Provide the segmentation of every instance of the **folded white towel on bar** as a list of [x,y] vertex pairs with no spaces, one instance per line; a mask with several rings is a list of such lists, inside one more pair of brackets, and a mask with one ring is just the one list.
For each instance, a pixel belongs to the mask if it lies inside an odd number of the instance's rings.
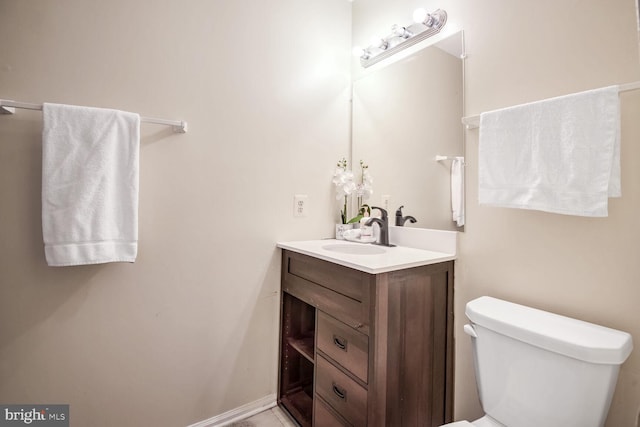
[[138,114],[114,110],[45,103],[43,107],[44,127],[43,132],[42,220],[46,259],[49,266],[65,266],[114,262],[134,262],[137,255],[138,222],[139,150],[139,128],[140,118]]
[[464,177],[464,157],[456,157],[452,160],[451,169],[451,192],[452,214],[452,218],[458,227],[463,226],[465,222]]
[[608,216],[608,197],[621,197],[620,172],[620,106],[617,85],[569,95],[484,113],[480,116],[479,157],[479,204],[514,208],[531,209],[563,214],[598,217]]

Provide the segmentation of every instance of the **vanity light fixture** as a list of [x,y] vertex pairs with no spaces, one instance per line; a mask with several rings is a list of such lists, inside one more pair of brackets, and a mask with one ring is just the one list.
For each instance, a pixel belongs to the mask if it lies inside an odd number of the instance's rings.
[[447,20],[447,13],[443,10],[439,9],[430,14],[424,9],[420,8],[413,12],[414,23],[406,27],[396,24],[392,26],[392,32],[384,38],[375,37],[367,48],[354,47],[353,51],[356,56],[360,58],[361,65],[366,68],[404,49],[438,33],[444,26]]

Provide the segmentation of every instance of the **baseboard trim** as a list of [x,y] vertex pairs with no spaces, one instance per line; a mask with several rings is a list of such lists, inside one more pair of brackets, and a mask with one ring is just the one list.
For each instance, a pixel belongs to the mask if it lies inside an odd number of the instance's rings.
[[271,394],[255,401],[246,404],[231,410],[224,413],[188,426],[186,427],[221,427],[239,421],[276,406],[276,394]]

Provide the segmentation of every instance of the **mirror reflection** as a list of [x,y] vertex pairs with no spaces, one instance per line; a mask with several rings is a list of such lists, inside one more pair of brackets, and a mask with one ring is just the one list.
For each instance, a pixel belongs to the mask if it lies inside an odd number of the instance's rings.
[[403,205],[403,215],[416,217],[417,223],[406,222],[404,226],[453,230],[460,230],[452,220],[450,175],[451,161],[435,161],[436,155],[463,156],[463,127],[460,120],[463,115],[463,40],[460,32],[399,61],[365,75],[353,83],[353,99],[352,158],[355,165],[364,160],[375,180],[373,185],[375,192],[368,203],[378,206],[384,206],[383,200],[389,199],[388,205],[390,224],[394,223],[396,209]]

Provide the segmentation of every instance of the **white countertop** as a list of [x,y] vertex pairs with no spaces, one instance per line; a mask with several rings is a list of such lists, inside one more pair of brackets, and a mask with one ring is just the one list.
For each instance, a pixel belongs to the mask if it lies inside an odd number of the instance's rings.
[[332,239],[315,240],[286,242],[278,242],[277,247],[321,259],[368,273],[375,274],[449,261],[456,258],[456,253],[447,253],[401,246],[392,247],[376,246],[378,248],[384,249],[384,253],[378,254],[353,254],[337,252],[322,248],[331,245],[351,245],[360,246],[364,244]]

